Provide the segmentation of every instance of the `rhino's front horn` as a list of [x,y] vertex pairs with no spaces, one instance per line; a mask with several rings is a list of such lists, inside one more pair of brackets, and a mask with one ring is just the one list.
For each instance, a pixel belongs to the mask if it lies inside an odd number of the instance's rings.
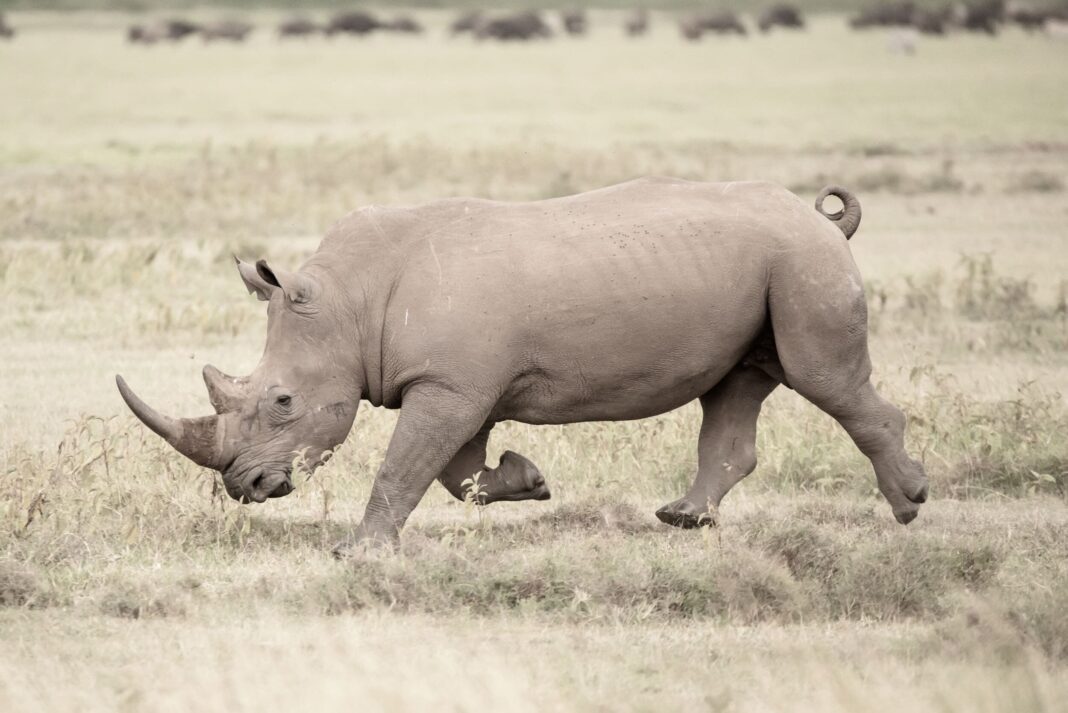
[[150,429],[163,438],[178,451],[199,465],[220,470],[226,465],[222,445],[222,434],[218,416],[175,419],[160,414],[142,401],[128,386],[121,376],[116,376],[116,382],[121,395],[126,403],[136,416]]
[[232,377],[222,372],[213,366],[209,364],[204,367],[202,374],[208,391],[210,401],[217,414],[222,414],[238,410],[247,396],[248,384],[246,378]]

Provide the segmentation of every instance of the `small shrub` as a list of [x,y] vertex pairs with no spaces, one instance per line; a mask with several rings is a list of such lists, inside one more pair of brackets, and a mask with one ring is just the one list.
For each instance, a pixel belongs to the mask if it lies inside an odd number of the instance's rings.
[[900,192],[906,181],[906,176],[898,169],[888,166],[884,166],[878,170],[858,175],[854,182],[858,190],[874,192],[882,191],[893,192]]
[[927,320],[941,315],[943,310],[942,295],[945,282],[945,274],[940,270],[933,270],[920,275],[909,275],[905,277],[906,288],[903,297],[904,301],[903,310],[906,316],[916,316],[923,320]]
[[1005,319],[1010,320],[1035,317],[1039,311],[1034,299],[1035,284],[1028,278],[1016,278],[996,274],[992,253],[962,254],[959,265],[964,269],[964,275],[957,285],[957,312],[967,318],[977,320]]
[[150,583],[120,581],[113,584],[101,593],[98,599],[98,608],[101,613],[109,616],[132,619],[159,618],[185,615],[186,608],[178,592],[170,588],[156,588]]
[[904,155],[908,152],[898,144],[886,142],[863,145],[859,150],[860,155],[867,157],[898,156]]
[[0,607],[18,607],[32,605],[40,599],[42,593],[38,577],[26,565],[10,560],[0,560]]
[[1058,175],[1038,170],[1032,170],[1019,174],[1012,178],[1008,186],[1008,191],[1012,193],[1047,193],[1060,192],[1065,189],[1065,183]]
[[964,182],[954,173],[954,163],[950,158],[943,161],[940,170],[921,177],[915,181],[910,192],[921,193],[937,192],[950,193],[958,193],[965,188]]

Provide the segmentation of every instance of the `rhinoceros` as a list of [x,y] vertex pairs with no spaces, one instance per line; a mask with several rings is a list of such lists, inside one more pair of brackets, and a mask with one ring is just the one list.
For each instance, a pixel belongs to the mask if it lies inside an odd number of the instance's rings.
[[[699,400],[703,412],[695,480],[687,493],[655,513],[666,524],[682,527],[704,526],[729,490],[756,467],[755,428],[762,402],[780,383],[795,390],[840,423],[873,465],[878,485],[900,524],[912,522],[929,493],[925,471],[904,449],[905,416],[871,385],[865,290],[846,242],[861,222],[860,201],[838,185],[822,190],[814,209],[783,187],[763,182],[703,183],[667,178],[645,178],[585,193],[535,202],[451,199],[410,206],[360,208],[333,225],[312,257],[297,272],[238,260],[238,271],[249,291],[269,304],[265,354],[251,376],[233,379],[208,365],[203,372],[216,415],[176,420],[151,409],[117,376],[121,396],[139,419],[195,463],[218,470],[230,497],[255,503],[290,493],[293,452],[304,451],[312,469],[347,436],[361,400],[401,411],[359,527],[335,550],[340,556],[371,542],[397,546],[404,522],[436,478],[458,499],[468,494],[464,482],[478,471],[486,502],[546,498],[549,490],[535,464],[509,450],[495,468],[486,469],[486,442],[495,423],[512,420],[534,425],[643,419]],[[843,208],[830,215],[821,206],[827,195],[838,196]]]

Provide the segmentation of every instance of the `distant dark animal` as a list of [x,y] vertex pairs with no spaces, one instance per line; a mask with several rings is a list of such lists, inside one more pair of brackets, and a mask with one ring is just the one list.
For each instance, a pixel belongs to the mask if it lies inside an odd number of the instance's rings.
[[205,43],[216,41],[243,42],[253,30],[252,25],[246,22],[231,20],[206,24],[200,30],[200,36]]
[[635,37],[645,35],[649,28],[649,14],[647,9],[643,8],[637,8],[631,12],[625,20],[624,27],[626,34],[631,37]]
[[950,19],[951,12],[949,8],[938,10],[933,10],[921,8],[916,8],[911,19],[911,26],[917,30],[920,34],[940,36],[945,34],[947,25]]
[[1048,6],[1044,8],[1036,8],[1025,6],[1018,6],[1014,7],[1006,13],[1005,19],[1019,26],[1026,31],[1049,30],[1051,25],[1068,22],[1068,0],[1063,0],[1059,5]]
[[553,33],[551,29],[537,12],[531,11],[525,11],[514,14],[502,16],[483,21],[475,30],[475,36],[480,39],[490,38],[501,40],[527,40],[551,37]]
[[703,32],[701,25],[697,19],[692,17],[680,19],[678,24],[680,32],[683,38],[692,41],[696,41],[700,39]]
[[335,15],[330,21],[325,31],[329,36],[338,33],[360,35],[366,35],[382,28],[383,24],[371,14],[363,11],[347,11]]
[[188,36],[200,32],[202,28],[199,24],[183,19],[170,19],[165,22],[163,26],[165,28],[167,39],[174,41],[180,41]]
[[323,28],[314,22],[306,18],[301,18],[297,17],[283,21],[278,27],[278,34],[279,38],[294,37],[306,37],[323,32]]
[[561,20],[566,33],[573,36],[580,36],[585,34],[587,30],[587,17],[584,10],[568,10],[561,13]]
[[884,2],[864,9],[857,15],[850,18],[849,22],[850,26],[856,29],[862,29],[872,27],[906,27],[912,25],[912,19],[916,9],[914,3],[908,0],[897,2]]
[[153,45],[169,39],[166,28],[161,25],[138,25],[130,25],[127,30],[127,41],[132,44]]
[[684,38],[693,41],[699,40],[705,33],[710,32],[717,34],[737,34],[743,36],[747,35],[747,30],[735,13],[728,11],[719,11],[690,16],[681,20],[679,24],[680,32]]
[[788,4],[780,3],[766,8],[757,21],[760,32],[765,33],[776,27],[792,29],[803,29],[805,25],[801,12],[798,7]]
[[1050,14],[1048,10],[1044,10],[1026,7],[1016,7],[1008,12],[1006,18],[1010,22],[1015,24],[1028,33],[1044,29]]
[[424,30],[423,26],[414,19],[408,16],[399,16],[394,19],[383,24],[381,29],[392,32],[407,34],[421,34]]
[[970,0],[963,5],[960,26],[967,31],[984,33],[992,36],[997,34],[999,27],[1003,22],[1005,17],[1005,5],[1004,0]]
[[474,34],[485,18],[482,13],[478,11],[473,11],[461,14],[450,24],[450,34],[454,36],[459,34],[470,33]]
[[0,39],[4,39],[8,40],[13,39],[16,33],[12,27],[6,23],[6,20],[2,14],[0,14]]

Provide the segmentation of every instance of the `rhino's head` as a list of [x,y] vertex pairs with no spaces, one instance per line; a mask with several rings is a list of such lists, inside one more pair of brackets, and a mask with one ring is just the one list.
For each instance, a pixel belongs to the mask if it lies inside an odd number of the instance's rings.
[[253,265],[238,260],[238,269],[249,291],[268,303],[268,332],[266,350],[256,370],[249,377],[231,378],[208,364],[202,371],[216,415],[197,418],[172,418],[162,415],[143,402],[119,376],[117,382],[120,394],[137,417],[148,427],[197,464],[220,471],[229,496],[246,502],[284,496],[292,492],[291,468],[296,454],[302,453],[311,470],[324,462],[324,455],[342,442],[353,424],[362,389],[354,338],[337,303],[330,299],[323,275],[292,273],[272,269],[262,260]]

